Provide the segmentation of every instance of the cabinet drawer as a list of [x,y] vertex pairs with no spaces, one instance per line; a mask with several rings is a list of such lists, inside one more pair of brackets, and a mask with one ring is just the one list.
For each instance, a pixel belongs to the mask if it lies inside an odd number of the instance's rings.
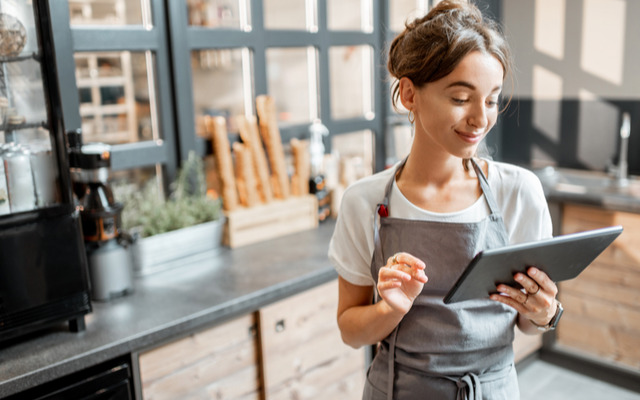
[[336,320],[337,304],[337,280],[320,286],[261,309],[259,313],[260,334],[263,368],[263,383],[267,399],[310,399],[323,398],[360,399],[364,385],[365,363],[364,350],[355,350],[342,343]]
[[143,399],[204,399],[213,398],[236,399],[259,399],[258,339],[257,341],[255,314],[250,314],[207,330],[199,332],[141,354],[139,360]]

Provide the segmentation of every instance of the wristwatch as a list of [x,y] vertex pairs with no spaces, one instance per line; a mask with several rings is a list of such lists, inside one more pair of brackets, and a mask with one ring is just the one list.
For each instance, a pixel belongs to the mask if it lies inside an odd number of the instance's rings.
[[545,332],[555,329],[562,315],[564,310],[561,303],[557,300],[556,301],[557,307],[554,315],[547,325],[539,325],[532,321],[531,320],[532,324],[536,326],[538,330]]

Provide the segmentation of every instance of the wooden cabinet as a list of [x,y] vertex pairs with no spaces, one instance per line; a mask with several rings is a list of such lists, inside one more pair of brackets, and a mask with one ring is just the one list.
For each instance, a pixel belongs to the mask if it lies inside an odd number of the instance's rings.
[[604,210],[592,207],[567,204],[563,208],[562,233],[569,233],[614,225],[623,225],[624,233],[576,279],[561,283],[559,297],[566,311],[557,329],[557,345],[588,354],[604,360],[635,368],[640,368],[640,214]]
[[143,353],[138,356],[143,398],[148,400],[175,399],[187,400],[204,399],[230,399],[247,400],[260,399],[259,358],[255,314],[250,314],[199,333],[195,333],[187,337]]
[[355,350],[342,343],[336,321],[337,299],[337,281],[333,281],[265,307],[259,311],[140,354],[139,365],[143,398],[148,400],[169,399],[235,399],[240,400],[263,399],[339,399],[361,399],[365,376],[365,350]]
[[360,399],[364,385],[365,373],[365,354],[363,349],[355,350],[347,346],[342,342],[337,325],[336,316],[338,293],[337,281],[333,281],[276,303],[260,310],[259,315],[260,337],[263,368],[263,382],[266,399],[294,399],[298,400],[313,399]]

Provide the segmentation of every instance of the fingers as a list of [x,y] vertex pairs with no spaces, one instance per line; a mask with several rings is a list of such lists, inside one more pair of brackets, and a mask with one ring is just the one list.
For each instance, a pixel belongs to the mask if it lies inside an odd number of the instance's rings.
[[522,290],[511,286],[500,283],[497,287],[499,293],[490,295],[490,298],[512,307],[531,320],[537,320],[546,321],[550,310],[554,308],[555,300],[558,290],[556,284],[544,272],[537,268],[533,267],[529,267],[525,273],[516,273],[513,278],[522,286]]
[[[379,276],[380,279],[399,279],[407,281],[411,280],[412,278],[422,283],[426,283],[428,279],[424,271],[426,267],[423,261],[418,258],[407,253],[397,253],[388,259],[386,266],[380,269]],[[394,274],[389,271],[401,272],[399,274]]]
[[400,264],[405,264],[411,267],[421,269],[425,269],[426,266],[423,261],[416,257],[408,253],[400,252],[389,258],[387,262],[387,266],[390,266]]

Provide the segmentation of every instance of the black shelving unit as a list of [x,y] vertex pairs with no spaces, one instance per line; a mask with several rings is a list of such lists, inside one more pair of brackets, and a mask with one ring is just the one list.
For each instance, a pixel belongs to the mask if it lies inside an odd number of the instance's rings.
[[[12,119],[4,118],[1,127],[3,134],[0,138],[7,146],[19,146],[30,157],[34,148],[44,148],[43,152],[52,167],[44,171],[33,168],[31,173],[36,200],[40,174],[44,172],[55,195],[45,203],[40,201],[18,209],[12,201],[12,185],[10,171],[12,165],[6,162],[8,156],[3,156],[3,177],[7,183],[10,212],[0,216],[0,342],[11,339],[56,323],[68,322],[71,331],[84,330],[84,316],[91,311],[86,255],[82,235],[79,213],[74,204],[61,108],[50,22],[49,3],[44,0],[34,0],[31,5],[0,0],[0,12],[16,14],[23,19],[29,37],[23,53],[14,57],[0,57],[0,95],[22,117],[12,124]],[[30,165],[34,165],[33,158],[29,158]],[[28,71],[24,76],[20,76],[21,71]],[[6,65],[11,65],[10,74]]]

